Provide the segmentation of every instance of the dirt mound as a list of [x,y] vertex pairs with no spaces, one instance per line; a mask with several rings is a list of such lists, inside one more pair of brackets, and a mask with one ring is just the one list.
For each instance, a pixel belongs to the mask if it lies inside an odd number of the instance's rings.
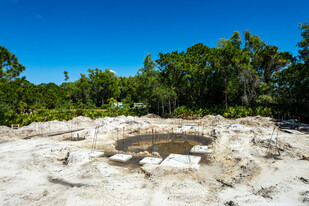
[[230,121],[229,120],[220,115],[215,115],[217,116],[211,115],[207,115],[202,118],[203,122],[205,122],[207,124],[215,124],[222,123]]
[[162,167],[158,165],[145,164],[141,169],[143,173],[144,173],[146,177],[167,178],[170,176],[176,176],[181,179],[197,179],[201,178],[200,174],[198,173],[197,169],[191,168],[187,168],[167,167]]
[[234,121],[240,124],[252,127],[273,127],[275,125],[274,122],[271,121],[271,118],[267,117],[256,116],[252,117],[246,117],[237,119]]
[[3,136],[13,136],[14,134],[14,130],[12,128],[5,126],[0,126],[0,135]]
[[148,114],[144,116],[141,117],[143,118],[153,118],[158,119],[162,118],[158,115],[151,113]]

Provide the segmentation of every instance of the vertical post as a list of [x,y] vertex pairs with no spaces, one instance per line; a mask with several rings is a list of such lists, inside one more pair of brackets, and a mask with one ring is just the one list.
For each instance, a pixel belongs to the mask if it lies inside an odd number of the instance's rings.
[[286,113],[284,113],[284,120],[286,120]]
[[153,135],[154,129],[152,129],[152,145],[151,149],[152,147],[152,151],[153,153],[154,145],[154,133]]
[[200,123],[198,123],[198,137],[199,135],[199,129]]
[[[278,130],[277,130],[276,142],[276,146],[277,148],[278,140]],[[275,132],[275,127],[274,130]]]
[[70,119],[70,124],[71,136],[71,140],[72,138],[72,123],[73,119],[71,121]]
[[269,144],[267,150],[269,150],[271,146],[271,141],[276,128],[274,126],[270,139],[269,140]]
[[93,152],[94,152],[96,147],[97,141],[98,129],[99,131],[100,126],[98,126],[95,134],[95,141],[94,148]]
[[94,149],[95,145],[94,147],[95,143],[95,142],[97,130],[98,127],[96,125],[95,129],[92,143],[91,153],[95,152],[94,151]]
[[123,152],[124,150],[124,133],[125,127],[123,127],[123,136],[122,147]]
[[159,135],[157,132],[155,139],[154,140],[154,144],[156,144],[156,139],[158,139],[158,135]]
[[119,154],[119,143],[120,145],[119,140],[119,128],[117,128],[117,149],[116,147],[117,151],[117,154]]
[[[164,128],[162,128],[162,138],[161,142],[164,142]],[[159,141],[160,143],[160,138]]]
[[280,152],[278,144],[279,143],[278,140],[279,142],[278,131],[278,127],[277,129],[277,133],[276,142],[276,146],[278,153],[279,157],[280,156]]

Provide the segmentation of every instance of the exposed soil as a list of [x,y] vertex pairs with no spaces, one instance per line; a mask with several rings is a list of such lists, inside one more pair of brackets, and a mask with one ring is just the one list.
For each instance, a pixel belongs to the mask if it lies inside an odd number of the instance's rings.
[[[296,132],[288,133],[277,128],[270,118],[256,117],[250,117],[233,120],[229,120],[219,116],[206,116],[199,120],[161,119],[155,115],[149,115],[141,118],[131,117],[101,118],[94,120],[84,117],[77,117],[70,121],[54,121],[42,123],[36,123],[14,130],[8,127],[0,126],[0,205],[158,205],[309,205],[309,193],[308,189],[309,181],[309,137],[307,133]],[[198,169],[165,167],[158,165],[138,165],[139,160],[146,156],[163,157],[172,152],[187,154],[191,145],[202,144],[207,145],[214,150],[213,154],[202,155],[202,161]],[[111,162],[107,157],[118,152],[132,154],[133,158],[126,164]],[[186,139],[182,134],[178,137],[167,136],[176,128],[186,128]],[[106,153],[95,157],[91,156],[95,142],[95,151]],[[160,132],[157,139],[153,144],[152,130]],[[197,139],[192,138],[197,136],[202,137]]]

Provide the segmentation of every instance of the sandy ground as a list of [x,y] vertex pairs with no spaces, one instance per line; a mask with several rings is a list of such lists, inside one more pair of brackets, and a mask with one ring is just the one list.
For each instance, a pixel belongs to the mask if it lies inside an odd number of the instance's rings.
[[[132,117],[101,118],[94,120],[84,117],[78,117],[70,121],[37,123],[15,130],[4,126],[0,126],[0,205],[154,205],[264,205],[309,205],[309,135],[294,131],[280,131],[269,118],[255,117],[250,117],[233,120],[228,120],[218,116],[207,116],[200,120],[190,121],[154,118],[154,114],[142,118]],[[150,165],[127,167],[110,163],[107,157],[90,157],[93,139],[97,135],[96,151],[108,153],[116,152],[114,144],[117,139],[117,132],[127,137],[139,134],[150,133],[153,128],[158,131],[168,131],[181,125],[190,125],[189,133],[199,132],[206,136],[210,136],[214,140],[210,147],[214,150],[214,154],[208,155],[209,163],[203,164],[197,169],[183,169]],[[72,129],[84,129],[81,131],[56,135],[58,132]]]

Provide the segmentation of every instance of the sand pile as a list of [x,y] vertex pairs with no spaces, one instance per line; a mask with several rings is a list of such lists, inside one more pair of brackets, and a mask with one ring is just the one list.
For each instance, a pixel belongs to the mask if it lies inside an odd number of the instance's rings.
[[275,126],[274,122],[271,121],[272,119],[268,117],[253,116],[255,117],[250,117],[240,118],[235,120],[237,123],[242,124],[247,126],[258,127],[273,127]]
[[140,118],[151,118],[160,119],[162,118],[158,115],[151,113],[146,115],[145,115]]
[[[250,117],[233,120],[226,119],[220,116],[206,116],[200,121],[207,124],[198,126],[199,121],[188,120],[180,121],[173,119],[141,118],[120,116],[113,118],[108,117],[92,120],[86,117],[77,117],[70,121],[57,121],[32,123],[28,126],[15,130],[4,126],[0,126],[0,205],[153,205],[307,205],[309,198],[308,186],[309,182],[309,147],[309,135],[300,133],[290,133],[276,129],[271,119],[262,117]],[[214,141],[210,146],[215,153],[208,155],[198,169],[183,169],[150,165],[138,166],[116,164],[111,162],[105,157],[94,157],[90,156],[93,137],[98,136],[96,151],[115,151],[116,132],[124,132],[125,138],[138,132],[144,133],[154,128],[167,131],[173,128],[182,128],[189,127],[188,131],[193,133],[198,130],[206,136],[212,137]],[[84,130],[76,132],[86,137],[80,141],[64,140],[68,134],[62,134],[55,138],[47,136],[35,136],[29,139],[22,139],[27,135],[37,134],[41,131],[48,132],[58,132],[76,128],[85,128]]]

